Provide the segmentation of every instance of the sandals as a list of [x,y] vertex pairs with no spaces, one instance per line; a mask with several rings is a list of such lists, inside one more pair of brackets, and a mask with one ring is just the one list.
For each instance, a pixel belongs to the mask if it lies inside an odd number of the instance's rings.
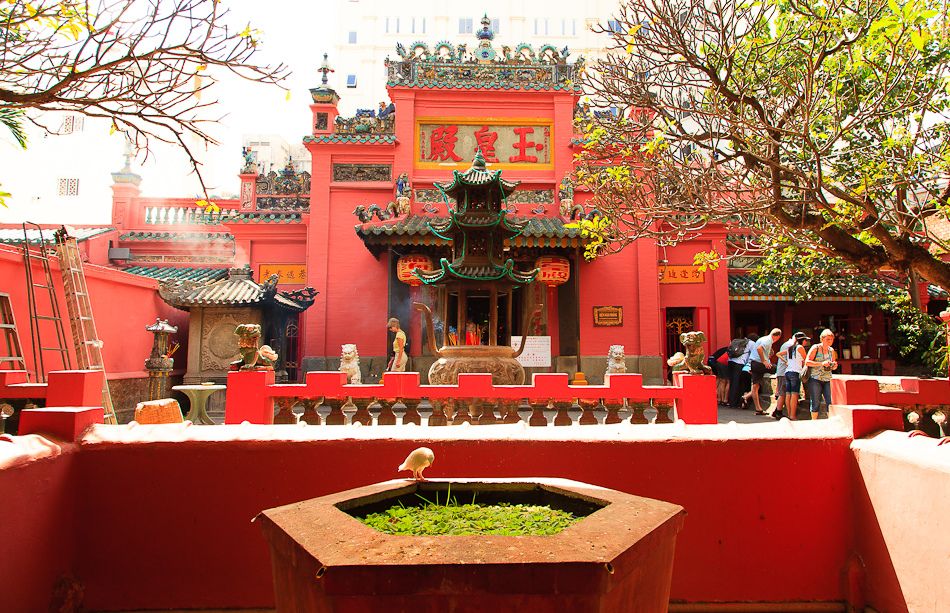
[[766,415],[766,412],[761,410],[755,410],[754,414],[757,415],[763,416]]

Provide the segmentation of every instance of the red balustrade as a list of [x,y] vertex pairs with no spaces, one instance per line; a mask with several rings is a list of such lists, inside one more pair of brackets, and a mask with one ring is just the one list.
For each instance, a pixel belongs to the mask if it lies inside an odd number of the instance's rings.
[[45,408],[24,409],[20,414],[18,434],[43,434],[65,440],[76,440],[90,424],[103,423],[102,392],[104,372],[99,370],[50,371],[46,383],[28,383],[26,371],[0,371],[0,399],[45,399]]
[[[531,385],[493,385],[490,374],[460,374],[458,385],[421,385],[419,373],[386,373],[382,383],[369,385],[347,385],[345,373],[338,372],[309,372],[304,384],[275,385],[273,371],[229,372],[227,391],[225,422],[229,424],[247,422],[261,424],[273,424],[275,400],[285,398],[308,399],[323,398],[332,409],[328,424],[342,423],[340,405],[350,400],[358,411],[361,423],[365,423],[365,408],[370,401],[379,401],[385,416],[399,400],[409,412],[410,419],[415,422],[419,400],[426,398],[432,402],[437,420],[429,425],[442,425],[444,421],[441,404],[460,400],[460,412],[472,421],[477,417],[469,411],[481,403],[489,407],[478,416],[478,423],[512,422],[516,413],[511,410],[511,404],[526,400],[534,407],[542,404],[559,409],[554,425],[564,424],[562,413],[576,402],[588,416],[591,406],[602,403],[613,410],[624,404],[641,407],[650,400],[659,413],[657,423],[666,422],[666,408],[675,408],[676,418],[690,424],[716,424],[718,419],[715,391],[715,377],[677,374],[674,386],[644,386],[640,374],[612,374],[605,385],[572,386],[564,373],[534,374]],[[495,403],[507,411],[499,420],[493,409]],[[537,408],[529,423],[543,425],[537,420]],[[596,423],[588,418],[583,423]]]
[[837,405],[875,405],[900,408],[904,411],[905,429],[922,430],[937,436],[944,436],[949,429],[944,422],[950,415],[950,380],[945,378],[935,379],[903,378],[899,380],[900,389],[882,389],[879,380],[874,378],[844,375],[832,379],[832,393],[833,403]]

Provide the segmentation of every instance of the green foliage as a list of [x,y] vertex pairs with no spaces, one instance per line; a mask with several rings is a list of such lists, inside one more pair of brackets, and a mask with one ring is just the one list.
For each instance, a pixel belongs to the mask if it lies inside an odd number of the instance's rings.
[[606,246],[610,240],[610,234],[613,226],[608,218],[595,215],[592,219],[582,219],[572,223],[564,224],[564,228],[575,229],[579,229],[581,236],[589,240],[585,245],[584,258],[589,261],[596,259],[601,252]]
[[884,280],[871,277],[859,277],[850,272],[851,267],[840,258],[830,256],[818,251],[792,246],[779,247],[773,246],[767,248],[765,256],[761,258],[752,273],[759,281],[777,283],[779,295],[790,296],[797,302],[811,301],[839,290],[850,287],[862,293],[870,292],[872,296],[884,295],[894,287]]
[[406,506],[398,504],[382,512],[370,514],[360,520],[374,529],[390,534],[424,536],[447,535],[473,535],[536,536],[556,534],[580,519],[570,513],[541,505],[511,504],[504,503],[492,504],[482,504],[474,502],[461,504],[449,492],[443,505],[438,503],[438,492],[434,502],[418,495],[423,502],[422,506]]
[[948,329],[941,321],[913,307],[908,292],[891,291],[880,298],[878,305],[881,310],[891,316],[892,322],[889,332],[890,343],[904,362],[923,366],[931,376],[946,376],[948,355],[946,334]]
[[[782,0],[728,0],[712,10],[701,0],[621,4],[615,17],[621,25],[610,33],[609,53],[584,74],[589,96],[602,108],[620,109],[621,113],[595,113],[581,122],[586,143],[578,158],[578,180],[594,194],[590,203],[616,224],[610,239],[629,242],[648,235],[667,245],[690,240],[706,225],[721,224],[836,256],[869,273],[882,268],[912,269],[950,290],[950,265],[921,246],[923,238],[939,249],[950,252],[950,242],[930,230],[929,222],[947,219],[946,184],[950,169],[950,33],[946,10],[932,10],[925,0],[821,0],[805,3]],[[615,170],[622,165],[634,169],[626,174]],[[612,246],[597,253],[618,251]]]
[[[27,136],[23,126],[23,122],[24,114],[22,110],[3,106],[0,106],[0,124],[8,129],[20,147],[25,149],[27,145]],[[0,189],[0,205],[7,209],[6,199],[12,195],[10,193]]]

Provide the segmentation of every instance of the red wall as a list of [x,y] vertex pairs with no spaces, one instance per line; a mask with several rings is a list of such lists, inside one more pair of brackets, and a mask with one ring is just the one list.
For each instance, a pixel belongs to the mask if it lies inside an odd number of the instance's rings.
[[[110,517],[109,531],[80,533],[80,577],[87,585],[88,607],[106,609],[273,606],[269,559],[260,529],[249,521],[262,509],[391,478],[407,450],[424,443],[435,451],[437,460],[427,476],[565,477],[682,504],[690,515],[677,544],[672,599],[690,601],[825,601],[842,599],[840,575],[851,543],[849,499],[848,437],[792,437],[767,440],[718,440],[704,436],[618,441],[508,440],[447,441],[448,431],[434,439],[326,440],[323,427],[288,433],[296,441],[250,440],[220,442],[221,426],[213,432],[191,428],[187,436],[205,440],[184,440],[169,428],[167,442],[100,443],[82,446],[81,481],[88,490],[79,511],[80,526]],[[270,437],[281,430],[233,426],[242,438]],[[802,521],[819,509],[822,521]],[[136,438],[136,431],[124,431],[119,438]],[[821,480],[808,469],[822,466]]]
[[[187,336],[187,313],[167,306],[157,294],[157,281],[125,273],[109,268],[86,264],[84,269],[97,331],[103,343],[102,353],[108,378],[145,377],[144,362],[151,350],[154,336],[144,329],[159,316],[180,327],[176,339],[183,344]],[[10,294],[28,369],[32,369],[32,351],[26,281],[22,253],[16,249],[0,246],[0,279],[4,279],[0,290]],[[51,270],[61,310],[67,345],[75,365],[65,299],[62,292],[62,278],[57,262],[53,260]],[[45,352],[44,359],[47,370],[60,370],[63,366],[54,352]],[[45,290],[36,289],[40,314],[50,314],[49,305]],[[55,337],[52,325],[45,325],[41,330],[44,346],[52,346]],[[33,268],[34,282],[42,282],[42,270],[38,265]],[[183,346],[174,357],[181,360],[187,353]]]
[[[0,557],[0,611],[44,611],[54,581],[72,572],[86,587],[86,607],[93,610],[180,608],[248,608],[273,606],[267,548],[253,517],[263,509],[395,477],[395,468],[408,450],[422,443],[434,449],[437,459],[427,476],[564,477],[682,504],[689,514],[677,543],[672,590],[673,602],[795,603],[850,602],[884,611],[940,611],[950,596],[939,572],[946,567],[950,541],[943,527],[943,502],[950,496],[949,463],[936,440],[890,431],[852,442],[848,423],[830,420],[784,428],[745,426],[742,432],[727,426],[632,426],[620,440],[572,440],[558,429],[531,430],[531,437],[488,438],[496,429],[477,439],[455,440],[454,428],[431,429],[418,439],[408,427],[386,431],[395,437],[355,440],[348,429],[235,426],[204,428],[179,425],[126,427],[96,426],[78,447],[48,445],[39,437],[0,438],[0,491],[7,492],[0,532],[5,554]],[[888,411],[873,407],[853,417],[885,423]]]
[[[38,437],[0,438],[0,490],[3,494],[3,517],[0,521],[0,546],[4,552],[0,556],[0,610],[11,612],[48,611],[53,585],[65,574],[74,573],[77,566],[76,537],[80,525],[75,512],[77,491],[74,445],[66,445],[62,450],[33,444]],[[107,529],[112,512],[89,527]],[[64,455],[55,455],[64,450]]]

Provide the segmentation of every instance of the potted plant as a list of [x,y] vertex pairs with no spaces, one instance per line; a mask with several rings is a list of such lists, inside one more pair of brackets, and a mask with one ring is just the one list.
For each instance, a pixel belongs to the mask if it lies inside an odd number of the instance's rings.
[[[530,479],[463,479],[420,481],[392,480],[268,510],[258,516],[271,553],[277,612],[507,610],[506,604],[529,610],[611,611],[644,613],[667,611],[676,535],[686,520],[681,506],[565,479],[534,478]],[[483,514],[474,523],[486,531],[458,531],[456,521],[445,517],[452,508],[478,504],[502,507],[493,520]],[[574,515],[574,519],[549,530],[552,520],[532,518],[525,523],[544,523],[542,531],[522,531],[520,507],[545,506]],[[422,531],[381,531],[379,526],[422,526]],[[411,517],[421,506],[437,515]],[[451,526],[449,531],[431,532],[436,524]]]
[[852,332],[849,337],[851,348],[852,359],[859,359],[863,356],[862,345],[869,336],[869,332],[863,331]]

